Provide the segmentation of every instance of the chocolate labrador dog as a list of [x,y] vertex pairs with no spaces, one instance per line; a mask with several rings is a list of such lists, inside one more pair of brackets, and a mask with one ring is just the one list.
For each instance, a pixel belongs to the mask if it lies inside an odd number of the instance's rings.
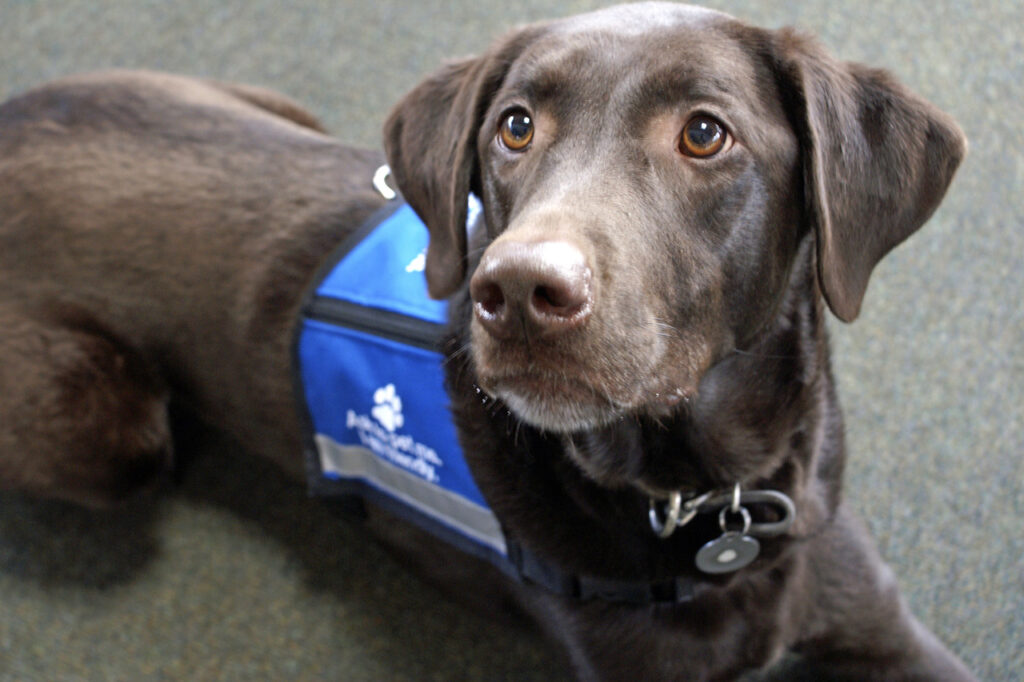
[[[519,582],[457,552],[439,553],[430,539],[371,510],[370,523],[432,575],[478,595],[512,601],[562,644],[581,680],[729,680],[796,650],[821,680],[971,680],[971,673],[911,616],[864,529],[842,503],[843,427],[829,360],[824,307],[847,323],[857,317],[873,266],[935,211],[966,149],[954,121],[876,70],[834,60],[798,32],[759,30],[717,12],[661,3],[625,6],[515,30],[482,56],[449,63],[403,98],[385,124],[386,154],[399,190],[430,229],[426,274],[431,294],[452,299],[446,367],[454,421],[476,481],[509,538],[521,548]],[[290,344],[302,296],[327,253],[384,202],[369,183],[381,155],[349,149],[322,133],[313,118],[283,97],[259,89],[146,73],[118,73],[66,79],[19,96],[0,107],[0,476],[4,488],[103,505],[135,492],[172,465],[172,401],[302,476],[300,424],[292,393]],[[482,199],[482,226],[468,235],[465,208],[471,191]]]

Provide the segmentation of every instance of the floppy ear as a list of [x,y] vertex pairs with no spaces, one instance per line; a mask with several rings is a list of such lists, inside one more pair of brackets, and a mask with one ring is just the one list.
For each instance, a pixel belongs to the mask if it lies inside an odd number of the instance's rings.
[[466,224],[468,195],[477,169],[476,137],[491,98],[499,88],[512,62],[537,33],[540,27],[528,27],[509,36],[485,55],[451,63],[419,84],[394,107],[384,125],[385,150],[395,182],[405,198],[428,227],[430,235],[425,271],[430,296],[444,299],[460,286],[466,275],[467,243]]
[[819,285],[834,315],[849,323],[857,317],[872,269],[889,251],[916,231],[936,209],[966,151],[966,139],[954,120],[900,85],[889,74],[859,65],[837,62],[811,41],[786,28],[775,35],[776,69],[801,145],[807,215],[816,233]]

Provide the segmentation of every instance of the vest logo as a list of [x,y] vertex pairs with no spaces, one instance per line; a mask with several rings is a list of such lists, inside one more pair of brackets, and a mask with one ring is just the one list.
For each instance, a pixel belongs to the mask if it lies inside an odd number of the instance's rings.
[[413,436],[400,432],[405,424],[402,400],[393,384],[390,383],[377,389],[372,396],[374,405],[370,410],[370,415],[358,414],[349,408],[346,417],[346,427],[356,432],[360,443],[378,456],[433,483],[439,482],[438,468],[444,466],[444,462],[433,448],[419,442]]
[[404,417],[402,413],[402,404],[401,399],[397,394],[393,384],[389,384],[376,390],[373,397],[375,405],[371,410],[371,414],[388,432],[393,433],[404,425]]

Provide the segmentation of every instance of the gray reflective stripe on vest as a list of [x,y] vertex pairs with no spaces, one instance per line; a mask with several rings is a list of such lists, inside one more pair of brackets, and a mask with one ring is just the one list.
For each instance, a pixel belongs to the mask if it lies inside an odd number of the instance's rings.
[[508,556],[505,539],[498,522],[490,510],[388,463],[366,448],[359,446],[342,445],[324,434],[316,434],[315,440],[321,459],[323,473],[364,480],[421,512],[490,547],[503,556]]

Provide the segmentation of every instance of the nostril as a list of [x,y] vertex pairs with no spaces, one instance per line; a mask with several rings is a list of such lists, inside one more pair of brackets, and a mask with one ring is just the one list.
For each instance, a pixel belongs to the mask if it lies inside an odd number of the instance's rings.
[[563,317],[570,317],[580,310],[588,300],[586,283],[583,278],[573,278],[554,284],[539,285],[534,289],[531,304],[534,310],[541,315],[549,315]]
[[505,298],[504,293],[499,285],[493,282],[489,282],[477,286],[472,293],[472,297],[479,311],[488,316],[494,318],[499,317],[505,309]]
[[562,291],[546,286],[541,286],[536,289],[534,293],[534,303],[538,308],[542,307],[559,308],[565,307],[569,304],[567,298]]

